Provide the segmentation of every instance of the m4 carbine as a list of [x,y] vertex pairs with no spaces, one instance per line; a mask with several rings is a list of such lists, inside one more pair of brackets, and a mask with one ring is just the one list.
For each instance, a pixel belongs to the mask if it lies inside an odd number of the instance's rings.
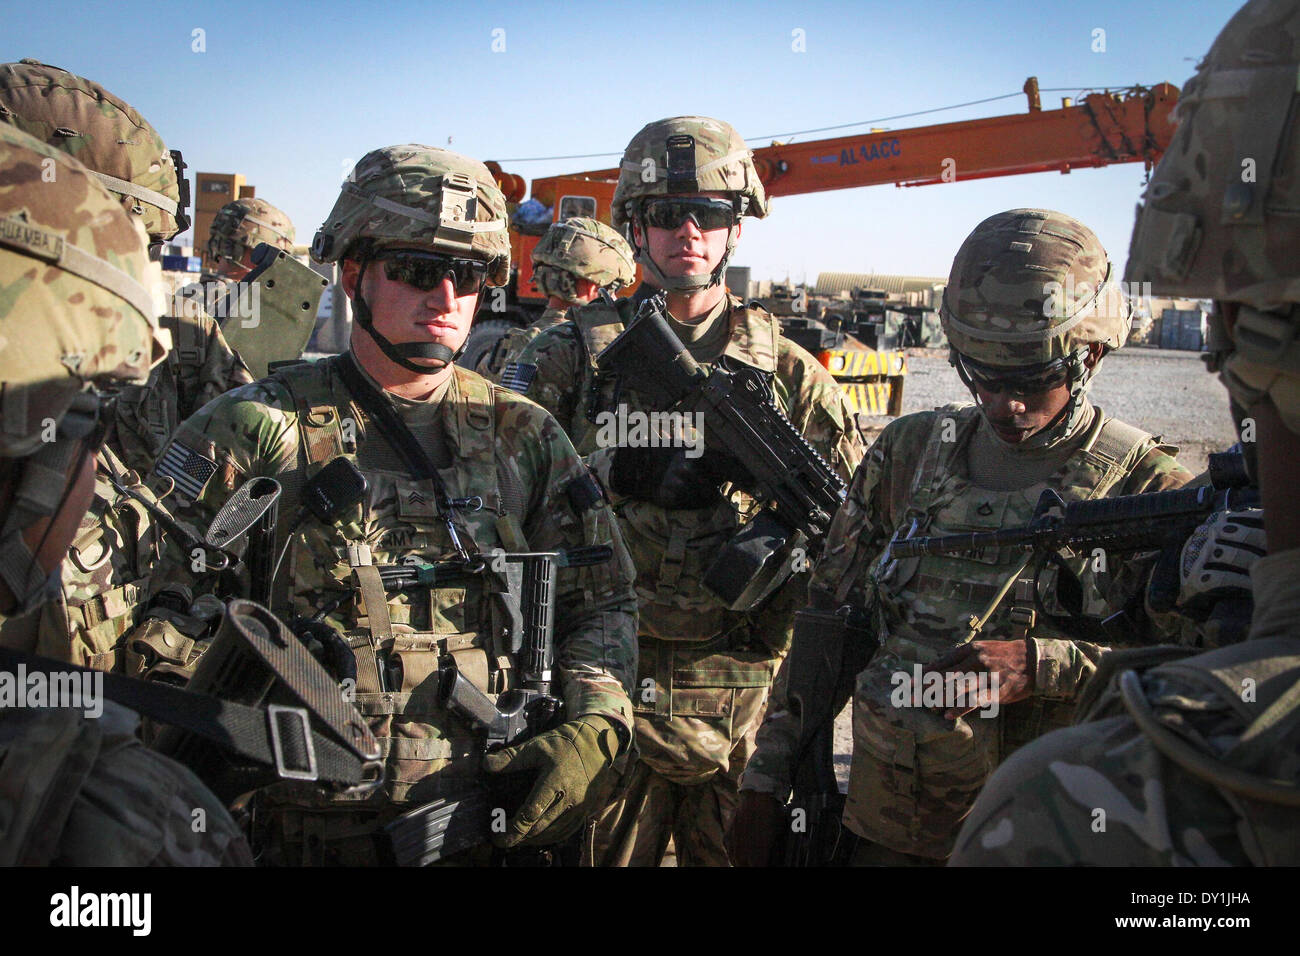
[[709,372],[696,362],[667,322],[663,295],[646,298],[629,327],[595,358],[600,371],[616,376],[615,405],[624,386],[647,398],[657,410],[703,413],[705,447],[722,449],[740,464],[737,483],[769,506],[724,548],[704,576],[704,584],[735,610],[749,610],[768,596],[790,575],[790,562],[784,558],[798,546],[815,555],[845,496],[845,483],[776,406],[767,375],[759,369],[726,357]]
[[[449,654],[440,670],[439,693],[444,705],[484,736],[485,750],[492,751],[534,736],[560,722],[563,701],[552,693],[556,575],[558,568],[594,565],[612,559],[612,547],[601,544],[558,552],[485,552],[470,560],[427,564],[391,565],[380,569],[381,580],[388,589],[460,586],[475,575],[496,573],[507,585],[500,595],[506,603],[510,650],[520,658],[520,685],[504,692],[495,703],[459,671]],[[439,799],[403,814],[385,827],[397,866],[424,866],[487,840],[492,812],[504,801],[483,788],[474,788],[456,796]]]

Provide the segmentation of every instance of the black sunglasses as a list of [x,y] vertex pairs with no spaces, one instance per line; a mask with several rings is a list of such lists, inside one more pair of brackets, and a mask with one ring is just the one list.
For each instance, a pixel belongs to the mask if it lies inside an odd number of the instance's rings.
[[1063,358],[1041,365],[1022,368],[1010,368],[982,365],[958,354],[959,370],[971,385],[991,394],[1006,394],[1013,397],[1023,397],[1050,391],[1066,383],[1069,377],[1068,360]]
[[696,198],[669,198],[652,200],[646,203],[644,213],[648,225],[667,230],[677,230],[689,217],[701,231],[732,227],[737,220],[736,209],[731,200],[700,197]]
[[482,261],[449,257],[434,253],[415,251],[396,251],[381,254],[378,258],[382,260],[386,277],[390,280],[402,282],[422,291],[431,291],[439,287],[450,276],[457,295],[464,296],[480,292],[487,281],[488,265]]

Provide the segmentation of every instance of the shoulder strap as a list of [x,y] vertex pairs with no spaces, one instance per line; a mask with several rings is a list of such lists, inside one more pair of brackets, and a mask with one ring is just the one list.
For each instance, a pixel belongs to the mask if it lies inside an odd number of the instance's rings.
[[[928,438],[915,467],[914,476],[909,492],[907,512],[915,514],[925,514],[929,509],[938,474],[948,472],[947,463],[964,447],[978,420],[977,406],[960,404],[950,404],[936,410]],[[949,418],[954,422],[956,433],[951,440],[943,440]]]
[[468,553],[465,549],[455,525],[454,508],[443,481],[431,459],[389,402],[370,385],[357,367],[350,352],[345,352],[338,359],[336,367],[343,382],[354,399],[376,424],[383,435],[404,459],[412,476],[419,480],[429,480],[434,488],[439,515],[446,524],[452,544],[460,555],[468,560]]
[[588,363],[594,368],[595,359],[624,329],[622,318],[617,310],[598,298],[589,305],[569,311],[568,320],[573,322],[579,331],[579,339],[585,351]]
[[346,454],[346,444],[341,423],[349,412],[332,388],[317,388],[313,380],[320,373],[313,363],[303,363],[279,368],[270,376],[287,389],[298,414],[297,422],[300,433],[300,442],[309,474],[338,456]]
[[1092,433],[1078,452],[1099,465],[1103,471],[1103,477],[1090,490],[1089,498],[1102,498],[1130,472],[1142,456],[1157,445],[1156,440],[1148,433],[1136,427],[1107,416],[1101,408],[1096,407],[1099,426],[1094,426]]

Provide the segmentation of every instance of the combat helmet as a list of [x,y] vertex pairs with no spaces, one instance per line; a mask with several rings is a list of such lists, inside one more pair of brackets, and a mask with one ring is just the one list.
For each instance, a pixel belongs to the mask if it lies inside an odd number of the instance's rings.
[[696,292],[722,282],[736,242],[736,227],[730,230],[724,257],[711,275],[666,277],[650,258],[647,249],[636,245],[631,223],[638,220],[643,237],[647,227],[641,219],[644,201],[653,198],[721,190],[732,194],[738,216],[748,215],[763,219],[768,214],[768,201],[748,147],[735,129],[723,121],[701,116],[680,116],[649,123],[632,138],[623,156],[612,204],[611,218],[615,228],[622,229],[634,246],[636,260],[656,286],[669,291]]
[[1113,277],[1113,267],[1099,239],[1088,227],[1070,216],[1050,210],[1014,209],[989,217],[973,229],[956,254],[940,310],[941,323],[951,346],[950,359],[974,393],[972,374],[984,369],[1013,370],[1027,381],[1068,382],[1072,394],[1061,419],[1030,442],[1047,446],[1072,432],[1084,408],[1083,397],[1096,366],[1090,370],[1085,363],[1089,344],[1100,343],[1109,351],[1125,345],[1131,326],[1131,306]]
[[211,225],[206,249],[209,259],[216,263],[226,260],[239,263],[247,253],[263,242],[286,251],[291,250],[295,237],[294,225],[286,214],[263,199],[250,197],[233,200],[222,207],[215,216]]
[[168,149],[159,134],[137,111],[95,82],[30,58],[0,66],[0,119],[77,158],[143,223],[151,242],[165,242],[188,227],[189,188],[180,151]]
[[631,247],[614,229],[594,219],[575,217],[552,224],[532,251],[533,281],[542,294],[575,302],[577,295],[575,278],[585,279],[612,293],[634,282],[636,268]]
[[432,253],[477,265],[487,285],[502,286],[509,282],[510,252],[505,199],[489,170],[481,162],[438,147],[409,144],[376,149],[362,158],[350,173],[329,216],[316,233],[311,252],[316,262],[327,263],[349,258],[359,260],[362,270],[353,304],[357,322],[392,361],[413,371],[428,373],[431,368],[412,362],[412,358],[434,358],[450,365],[456,354],[440,343],[392,343],[374,328],[372,314],[360,294],[360,281],[370,261],[400,250]]
[[1300,3],[1295,0],[1251,0],[1225,26],[1179,97],[1174,138],[1153,174],[1137,213],[1125,279],[1150,283],[1155,293],[1239,303],[1233,328],[1226,328],[1221,308],[1216,309],[1211,331],[1212,369],[1220,369],[1234,405],[1245,410],[1267,393],[1290,431],[1300,434],[1300,139],[1297,123],[1297,75],[1300,70]]
[[93,386],[145,381],[152,365],[165,358],[168,343],[158,329],[149,282],[151,270],[143,229],[81,163],[24,132],[0,123],[0,287],[6,290],[0,313],[0,459],[25,459],[13,495],[0,519],[0,575],[24,609],[43,596],[47,582],[20,533],[40,518],[57,512],[67,485],[61,479],[83,444],[75,439],[87,437],[103,418]]

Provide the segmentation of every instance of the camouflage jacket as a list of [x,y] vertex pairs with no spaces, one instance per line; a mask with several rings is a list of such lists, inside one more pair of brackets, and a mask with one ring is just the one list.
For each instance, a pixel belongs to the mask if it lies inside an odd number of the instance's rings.
[[[178,515],[203,528],[236,488],[255,476],[275,477],[284,486],[278,512],[286,517],[299,513],[303,483],[337,455],[352,458],[370,481],[369,496],[331,527],[313,519],[279,528],[275,549],[289,548],[270,603],[285,618],[325,613],[324,621],[341,632],[357,654],[356,707],[369,716],[389,758],[387,792],[394,802],[422,800],[439,791],[435,772],[455,764],[452,776],[473,775],[479,746],[463,721],[441,708],[434,679],[443,658],[450,653],[462,674],[491,696],[515,686],[518,670],[495,580],[486,574],[463,587],[386,591],[370,568],[419,560],[434,562],[453,556],[449,534],[440,514],[431,481],[412,479],[400,455],[352,398],[336,370],[344,355],[279,370],[268,378],[226,394],[183,423],[156,471],[177,478]],[[546,551],[601,544],[614,546],[614,560],[603,565],[559,570],[555,622],[557,682],[569,719],[596,713],[631,728],[628,691],[636,665],[635,610],[629,561],[607,503],[555,421],[534,404],[457,367],[438,403],[414,403],[388,397],[409,426],[435,438],[429,450],[451,497],[469,503],[455,512],[458,532],[471,551]],[[176,554],[158,584],[190,577],[185,556]]]
[[1125,661],[1089,706],[1080,706],[1079,725],[1051,733],[1013,755],[990,779],[958,836],[953,866],[1202,866],[1297,865],[1300,861],[1300,814],[1296,798],[1300,759],[1295,732],[1300,713],[1296,700],[1300,662],[1300,548],[1261,558],[1251,570],[1256,612],[1249,640],[1192,657],[1176,656],[1143,670],[1140,660]]
[[107,866],[178,866],[253,865],[250,849],[227,809],[188,768],[145,747],[137,737],[138,715],[111,701],[103,701],[103,713],[93,719],[70,708],[0,709],[0,762],[6,771],[0,775],[0,865]]
[[162,325],[171,331],[173,346],[166,360],[153,370],[146,385],[124,387],[116,402],[115,433],[109,443],[127,467],[140,474],[147,474],[179,424],[218,395],[252,381],[252,377],[239,355],[227,343],[216,321],[200,309],[186,308],[183,315],[163,316]]
[[527,326],[512,328],[482,357],[475,371],[493,381],[497,380],[505,366],[516,359],[524,347],[544,331],[565,322],[569,309],[555,309],[547,307],[536,321]]
[[[703,641],[734,631],[757,636],[768,646],[782,652],[788,641],[795,608],[801,606],[806,582],[796,574],[755,618],[728,610],[699,583],[718,549],[757,512],[757,504],[744,492],[735,491],[712,509],[667,511],[648,502],[625,498],[611,491],[620,525],[636,566],[642,633],[666,641]],[[722,354],[771,373],[776,404],[819,453],[847,480],[861,456],[861,441],[852,412],[832,376],[805,351],[781,335],[778,322],[761,309],[745,308],[732,296],[726,317],[731,332]],[[608,489],[608,470],[617,447],[600,447],[604,430],[588,420],[584,407],[591,389],[594,352],[622,329],[616,312],[601,302],[572,312],[570,320],[542,333],[526,347],[514,364],[515,369],[535,364],[526,392],[574,430],[569,433]],[[651,406],[626,390],[619,396],[629,412],[649,411]]]
[[[965,405],[909,415],[890,423],[869,451],[831,528],[827,546],[810,582],[815,604],[831,607],[853,604],[872,609],[882,648],[858,677],[854,711],[854,768],[866,768],[875,755],[890,763],[899,747],[917,753],[900,761],[898,786],[908,791],[915,759],[939,768],[936,789],[958,789],[956,778],[976,788],[999,756],[1040,733],[1050,720],[1065,721],[1065,706],[1047,701],[1072,699],[1105,648],[1073,638],[1038,620],[1029,628],[1017,628],[1018,605],[1031,604],[1013,593],[1002,601],[977,640],[1031,636],[1037,662],[1033,698],[1010,706],[995,720],[945,720],[939,711],[889,706],[899,673],[908,675],[959,645],[971,616],[982,613],[1018,565],[1019,549],[1005,549],[976,558],[958,555],[904,560],[882,568],[881,555],[895,530],[917,520],[917,535],[990,530],[1027,523],[1041,492],[1050,486],[1067,501],[1176,488],[1191,477],[1150,435],[1108,420],[1098,408],[1080,446],[1051,478],[1015,492],[995,492],[977,488],[967,477],[966,448],[983,420],[975,406]],[[743,786],[783,796],[789,792],[798,727],[785,702],[785,675],[781,675]],[[1091,614],[1128,602],[1137,584],[1122,566],[1109,569],[1110,582],[1095,579],[1081,558],[1072,564],[1084,583],[1084,610]],[[880,795],[867,796],[865,779],[850,783],[850,806],[845,816],[878,819]],[[854,831],[904,852],[945,855],[934,845],[921,848],[905,837],[892,842],[864,823]],[[914,838],[919,812],[912,806],[905,828]],[[1043,592],[1053,591],[1050,575]]]

